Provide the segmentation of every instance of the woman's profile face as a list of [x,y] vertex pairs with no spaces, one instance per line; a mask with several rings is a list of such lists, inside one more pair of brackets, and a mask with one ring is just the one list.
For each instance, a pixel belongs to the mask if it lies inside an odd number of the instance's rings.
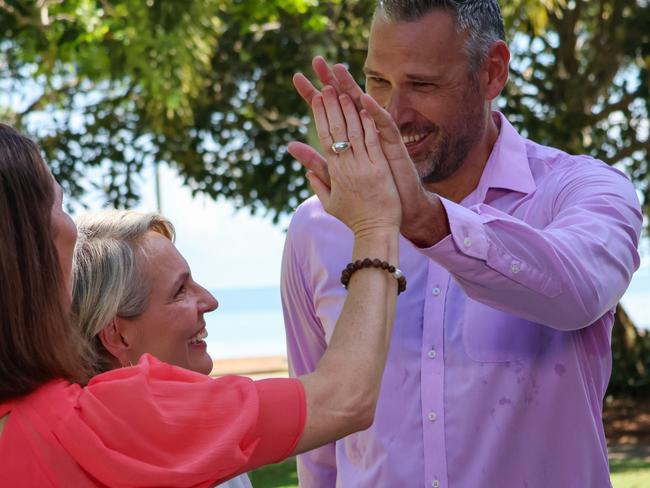
[[51,218],[52,234],[54,241],[54,245],[58,255],[64,286],[64,298],[66,308],[70,306],[72,294],[72,287],[71,278],[73,254],[77,236],[77,229],[72,219],[62,208],[63,193],[59,184],[52,178],[54,189],[55,197],[51,212]]
[[209,374],[212,369],[213,363],[207,351],[204,314],[218,308],[218,302],[209,292],[194,281],[187,263],[171,241],[156,232],[148,231],[143,240],[143,250],[138,258],[139,265],[150,288],[149,298],[145,311],[137,317],[129,319],[122,319],[125,328],[123,333],[130,346],[129,359],[135,365],[142,354],[148,353],[167,363],[183,367],[204,374]]

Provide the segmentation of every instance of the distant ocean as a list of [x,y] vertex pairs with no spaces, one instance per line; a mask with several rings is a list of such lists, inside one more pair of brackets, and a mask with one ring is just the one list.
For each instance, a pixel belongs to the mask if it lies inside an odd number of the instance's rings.
[[209,352],[214,359],[228,359],[232,358],[286,355],[286,345],[279,287],[266,287],[262,288],[251,288],[210,290],[219,302],[218,310],[205,315],[208,334],[207,343]]
[[[211,290],[219,302],[219,307],[216,311],[205,316],[209,335],[207,339],[208,349],[213,358],[218,359],[283,355],[287,354],[279,287],[256,288]],[[646,266],[636,273],[628,290],[621,301],[627,312],[638,327],[650,330],[650,266]]]

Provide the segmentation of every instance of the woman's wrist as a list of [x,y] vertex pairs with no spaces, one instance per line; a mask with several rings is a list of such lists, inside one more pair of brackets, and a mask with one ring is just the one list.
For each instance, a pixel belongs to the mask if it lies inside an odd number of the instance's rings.
[[362,226],[357,227],[353,230],[353,234],[356,241],[362,240],[367,241],[386,239],[399,235],[400,231],[400,226],[396,223],[394,224],[381,224]]

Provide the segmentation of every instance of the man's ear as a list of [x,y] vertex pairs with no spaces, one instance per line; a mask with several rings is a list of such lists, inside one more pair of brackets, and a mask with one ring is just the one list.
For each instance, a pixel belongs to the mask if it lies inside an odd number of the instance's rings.
[[131,345],[125,333],[125,329],[123,321],[116,316],[112,321],[99,332],[98,336],[102,344],[109,353],[116,358],[122,366],[128,366],[130,363],[131,349]]
[[486,99],[492,100],[499,96],[505,85],[508,79],[509,71],[510,52],[505,42],[498,40],[492,44],[488,51],[482,70],[482,74]]

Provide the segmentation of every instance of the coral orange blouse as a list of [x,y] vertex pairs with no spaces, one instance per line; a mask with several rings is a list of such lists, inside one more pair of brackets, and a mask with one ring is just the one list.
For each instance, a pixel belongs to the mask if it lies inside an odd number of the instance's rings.
[[306,412],[304,390],[300,381],[292,379],[274,379],[254,381],[244,377],[230,376],[215,379],[163,363],[146,354],[137,366],[113,370],[93,378],[85,388],[60,380],[48,383],[29,395],[0,405],[0,417],[10,413],[0,439],[0,485],[16,487],[86,487],[93,486],[122,487],[207,487],[262,465],[280,461],[293,452],[304,427]]

